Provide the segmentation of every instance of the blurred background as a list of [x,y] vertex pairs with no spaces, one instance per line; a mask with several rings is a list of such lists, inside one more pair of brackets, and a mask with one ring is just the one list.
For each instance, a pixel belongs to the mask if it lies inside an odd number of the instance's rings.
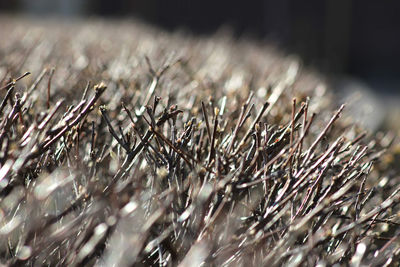
[[200,1],[190,0],[117,0],[109,1],[87,0],[0,0],[0,12],[5,13],[75,17],[100,16],[118,18],[136,17],[167,30],[185,29],[196,34],[213,33],[223,26],[229,26],[238,38],[243,35],[273,43],[286,52],[299,54],[306,65],[332,77],[338,88],[344,91],[359,89],[372,94],[372,98],[381,99],[381,104],[387,102],[397,106],[400,93],[400,1],[348,0],[311,0],[307,1],[285,0],[256,0],[252,1],[204,0]]

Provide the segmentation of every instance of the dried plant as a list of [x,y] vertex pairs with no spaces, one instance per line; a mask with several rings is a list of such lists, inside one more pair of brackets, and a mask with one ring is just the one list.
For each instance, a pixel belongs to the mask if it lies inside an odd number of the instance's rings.
[[370,136],[354,125],[332,99],[333,91],[327,89],[317,75],[302,70],[296,58],[283,56],[273,48],[243,40],[235,40],[223,33],[202,39],[181,33],[169,34],[138,23],[110,21],[82,21],[78,23],[65,23],[53,20],[40,21],[1,17],[3,39],[0,45],[0,82],[2,100],[0,108],[0,256],[2,264],[13,266],[30,265],[73,266],[79,265],[118,266],[144,265],[173,266],[331,266],[335,264],[347,266],[397,266],[400,258],[399,225],[400,182],[395,166],[398,156],[394,134]]

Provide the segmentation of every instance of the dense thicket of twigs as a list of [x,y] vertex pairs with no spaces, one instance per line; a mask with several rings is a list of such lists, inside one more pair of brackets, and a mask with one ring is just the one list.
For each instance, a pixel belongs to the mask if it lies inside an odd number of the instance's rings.
[[381,266],[398,264],[400,255],[399,224],[400,181],[394,167],[398,157],[395,151],[387,151],[395,138],[390,134],[367,135],[342,114],[343,106],[332,102],[331,93],[314,75],[301,70],[295,58],[284,57],[271,48],[240,40],[234,41],[222,33],[208,38],[197,38],[182,34],[169,34],[141,25],[128,22],[87,22],[67,23],[55,21],[17,20],[5,17],[1,19],[0,66],[1,97],[0,116],[0,262],[12,266],[33,265],[72,266],[81,264],[107,266],[155,265],[206,266],[330,266],[334,264]]

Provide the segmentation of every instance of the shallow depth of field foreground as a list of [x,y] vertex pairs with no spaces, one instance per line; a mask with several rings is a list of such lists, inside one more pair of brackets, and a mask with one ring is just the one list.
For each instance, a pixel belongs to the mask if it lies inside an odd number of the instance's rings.
[[183,33],[167,33],[138,23],[113,21],[83,21],[70,23],[48,19],[43,21],[0,17],[0,70],[0,262],[8,266],[149,266],[370,266],[398,266],[400,259],[400,179],[398,174],[399,148],[394,132],[368,133],[353,123],[343,104],[336,101],[334,88],[330,88],[316,75],[302,68],[297,58],[283,55],[273,48],[243,40],[236,40],[221,32],[209,37],[196,37]]

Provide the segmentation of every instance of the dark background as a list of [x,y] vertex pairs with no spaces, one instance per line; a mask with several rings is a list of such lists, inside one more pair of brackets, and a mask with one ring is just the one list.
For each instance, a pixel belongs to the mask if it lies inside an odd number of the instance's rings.
[[204,0],[200,1],[190,0],[119,0],[107,1],[85,0],[0,0],[0,11],[4,13],[23,13],[41,15],[85,16],[138,17],[146,21],[169,30],[185,28],[194,33],[212,33],[222,26],[227,25],[231,26],[237,36],[248,35],[272,42],[288,52],[299,54],[307,65],[327,74],[343,74],[361,78],[377,90],[393,93],[400,93],[400,1],[356,0],[311,0],[307,1],[287,0],[258,0],[252,1]]

